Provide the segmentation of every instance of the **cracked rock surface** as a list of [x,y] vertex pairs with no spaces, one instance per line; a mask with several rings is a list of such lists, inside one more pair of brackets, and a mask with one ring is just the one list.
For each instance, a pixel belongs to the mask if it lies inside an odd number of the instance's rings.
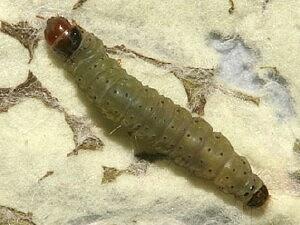
[[[284,1],[220,1],[216,0],[194,1],[160,1],[156,0],[142,1],[134,0],[126,1],[82,0],[62,1],[1,0],[0,5],[0,111],[0,224],[71,225],[151,225],[266,224],[299,225],[300,193],[299,173],[300,169],[299,145],[300,133],[300,81],[299,77],[300,39],[300,4],[298,0]],[[207,181],[198,179],[164,159],[148,162],[136,160],[133,153],[134,146],[122,131],[110,132],[117,128],[101,117],[80,92],[68,74],[52,59],[42,35],[47,19],[58,14],[73,20],[102,39],[107,47],[107,51],[131,74],[194,113],[202,116],[218,131],[222,132],[231,142],[237,152],[247,157],[253,168],[262,178],[270,190],[271,198],[263,209],[246,209],[232,197],[221,193]]]

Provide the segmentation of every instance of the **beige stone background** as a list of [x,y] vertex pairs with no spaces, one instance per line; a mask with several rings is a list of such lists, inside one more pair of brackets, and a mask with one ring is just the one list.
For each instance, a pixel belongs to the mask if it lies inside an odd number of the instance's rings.
[[[0,0],[0,20],[13,24],[27,20],[29,25],[38,29],[37,34],[41,37],[30,64],[27,49],[14,37],[0,32],[0,103],[2,107],[0,115],[0,224],[25,224],[50,225],[59,224],[74,225],[153,224],[157,225],[240,224],[300,224],[300,143],[300,97],[300,2],[296,0],[232,0],[167,0],[163,1],[153,0],[88,0],[76,9],[72,9],[77,0]],[[108,135],[111,128],[97,113],[78,90],[75,84],[62,69],[54,63],[42,35],[46,20],[37,17],[47,18],[58,14],[73,19],[84,28],[96,34],[109,47],[124,44],[127,48],[158,60],[172,63],[171,67],[152,64],[133,54],[123,54],[121,50],[111,56],[121,60],[122,66],[144,83],[156,88],[162,93],[183,106],[189,107],[187,95],[182,81],[189,67],[202,68],[214,68],[213,77],[204,79],[204,89],[195,89],[207,98],[203,117],[212,124],[215,130],[223,132],[238,152],[248,158],[254,171],[258,172],[270,190],[271,198],[263,209],[249,210],[230,196],[223,194],[204,180],[197,179],[165,160],[150,163],[137,161],[133,154],[133,145],[121,134]],[[26,80],[30,69],[33,74],[27,85],[14,89]],[[78,155],[66,155],[75,149],[86,148],[78,151]],[[175,77],[173,68],[183,70]],[[256,105],[254,99],[260,99]]]

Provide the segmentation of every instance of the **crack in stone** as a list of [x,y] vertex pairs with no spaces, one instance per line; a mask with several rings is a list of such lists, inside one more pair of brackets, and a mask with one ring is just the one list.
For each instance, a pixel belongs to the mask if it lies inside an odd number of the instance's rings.
[[42,87],[42,85],[40,81],[38,81],[37,77],[33,75],[33,74],[30,70],[28,74],[27,80],[16,87],[14,88],[0,88],[0,112],[7,112],[9,108],[23,101],[25,97],[30,98],[35,98],[40,100],[47,106],[61,111],[65,110],[59,105],[58,99],[52,96],[51,94],[46,88]]
[[40,178],[38,179],[38,183],[39,182],[50,176],[54,174],[54,171],[47,171],[45,175],[44,175]]
[[76,116],[65,113],[65,119],[68,124],[72,130],[74,134],[73,139],[75,143],[75,149],[66,156],[77,155],[79,150],[95,150],[100,148],[104,146],[103,142],[96,136],[92,133],[91,128],[91,124],[89,124],[85,118],[81,117],[76,117]]
[[21,21],[15,24],[11,24],[7,22],[3,21],[0,21],[1,23],[0,31],[16,39],[28,50],[29,54],[29,59],[28,64],[32,61],[34,53],[35,48],[38,46],[38,43],[40,39],[39,34],[38,36],[39,29],[33,27],[29,25],[30,24],[26,21]]
[[233,0],[229,0],[230,8],[228,10],[229,14],[233,14],[233,13],[235,9],[235,5]]
[[13,208],[4,206],[0,206],[0,224],[3,225],[37,225],[32,221],[32,217],[33,215],[31,212],[25,213],[17,210]]
[[69,115],[63,107],[59,103],[58,99],[52,96],[51,92],[44,88],[41,83],[33,73],[29,71],[27,80],[14,88],[0,88],[0,112],[8,112],[9,108],[20,103],[26,98],[35,98],[41,100],[44,104],[50,108],[55,109],[59,111],[64,113],[66,122],[70,127],[73,133],[73,138],[75,143],[75,147],[73,151],[66,156],[77,155],[79,150],[84,149],[94,150],[99,149],[104,145],[102,141],[91,131],[91,124],[84,119],[80,117],[73,115]]
[[74,4],[72,10],[75,10],[79,8],[84,4],[82,3],[84,3],[88,0],[78,0],[77,3]]

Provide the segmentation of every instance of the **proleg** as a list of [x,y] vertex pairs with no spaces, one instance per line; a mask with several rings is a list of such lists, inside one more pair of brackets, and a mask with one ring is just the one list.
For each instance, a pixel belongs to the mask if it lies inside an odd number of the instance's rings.
[[79,87],[88,97],[97,109],[113,122],[118,124],[127,130],[133,138],[139,151],[148,154],[161,154],[166,156],[177,164],[185,168],[195,175],[212,181],[222,191],[233,195],[250,207],[258,207],[263,205],[269,197],[268,189],[260,178],[253,173],[250,165],[246,158],[241,156],[236,153],[228,139],[219,132],[214,132],[210,124],[200,117],[193,117],[188,110],[178,105],[174,104],[172,100],[161,95],[154,89],[143,84],[124,70],[116,61],[107,55],[102,41],[98,38],[75,24],[71,24],[64,17],[52,17],[47,22],[47,26],[45,30],[45,39],[57,57],[63,64],[64,68],[73,76]]

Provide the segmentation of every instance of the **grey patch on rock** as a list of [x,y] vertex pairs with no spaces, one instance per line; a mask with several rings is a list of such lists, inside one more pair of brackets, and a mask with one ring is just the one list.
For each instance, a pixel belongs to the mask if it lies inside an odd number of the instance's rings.
[[294,103],[294,101],[290,95],[289,90],[285,88],[281,85],[275,81],[271,81],[264,85],[263,95],[263,99],[267,102],[271,103],[275,108],[277,117],[284,120],[285,119],[295,116]]
[[91,214],[93,215],[88,215],[76,218],[77,219],[69,220],[67,223],[67,224],[72,225],[86,225],[94,222],[102,218],[102,216],[101,215]]
[[221,57],[219,65],[219,74],[218,78],[224,82],[224,83],[234,87],[241,91],[260,95],[262,100],[271,105],[279,119],[287,119],[295,116],[294,101],[291,96],[288,82],[284,77],[275,67],[263,67],[260,69],[266,69],[266,74],[261,78],[255,69],[259,55],[258,51],[247,46],[243,40],[239,37],[227,36],[223,36],[217,32],[212,32],[210,35],[210,42],[212,47],[221,54]]
[[276,67],[270,67],[270,69],[267,73],[268,78],[287,88],[289,84],[288,83],[286,79],[281,75],[280,76],[279,72]]
[[[234,225],[238,224],[238,218],[230,218],[232,214],[227,214],[225,210],[215,205],[209,205],[207,206],[203,205],[199,206],[196,202],[192,202],[179,197],[173,199],[159,198],[147,204],[137,205],[120,205],[119,198],[111,199],[112,204],[117,204],[121,206],[116,209],[107,209],[101,213],[101,218],[98,218],[95,224],[107,224],[106,222],[113,224],[120,224],[119,218],[122,218],[122,224],[133,224],[137,221],[141,222],[144,221],[153,222],[149,224],[160,224],[195,225],[200,225],[227,224]],[[118,195],[123,196],[120,192]]]
[[215,207],[211,206],[208,207],[203,209],[199,209],[199,208],[193,211],[190,211],[188,215],[185,215],[182,219],[183,222],[187,225],[203,224],[208,225],[228,224],[233,224],[233,220],[229,218],[229,215],[226,215],[222,209],[218,207],[214,206]]
[[284,215],[282,215],[278,214],[280,215],[276,215],[269,221],[265,223],[261,223],[260,225],[294,225],[299,224],[294,221],[292,221],[287,217]]

